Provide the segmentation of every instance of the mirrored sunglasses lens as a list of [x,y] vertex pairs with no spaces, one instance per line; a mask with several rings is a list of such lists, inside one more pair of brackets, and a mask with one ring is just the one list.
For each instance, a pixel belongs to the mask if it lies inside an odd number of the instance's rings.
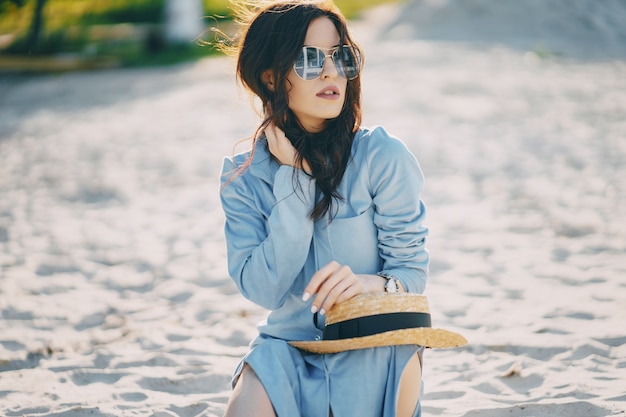
[[305,80],[312,80],[320,77],[324,65],[325,55],[322,50],[312,47],[304,47],[294,64],[294,69],[299,77]]
[[333,57],[339,73],[346,78],[352,80],[358,76],[361,68],[361,60],[357,50],[350,46],[342,46],[333,53]]

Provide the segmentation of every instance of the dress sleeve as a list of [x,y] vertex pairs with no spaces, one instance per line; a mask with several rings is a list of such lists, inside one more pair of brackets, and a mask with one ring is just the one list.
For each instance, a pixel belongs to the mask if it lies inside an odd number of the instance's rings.
[[382,271],[398,278],[406,290],[413,293],[424,293],[429,263],[429,254],[425,246],[428,230],[423,224],[426,210],[421,195],[424,182],[423,174],[417,160],[403,142],[388,135],[384,129],[377,128],[372,131],[369,139],[367,160],[370,183],[370,189],[375,207],[374,222],[378,230],[378,240],[379,252],[383,262]]
[[297,184],[294,189],[294,168],[285,165],[279,168],[274,179],[273,194],[276,200],[268,216],[262,212],[257,203],[260,194],[251,189],[245,173],[228,182],[228,173],[236,169],[231,159],[225,158],[222,172],[223,181],[220,196],[226,219],[225,228],[229,273],[244,297],[268,309],[275,309],[282,306],[295,280],[306,262],[313,234],[313,221],[308,217],[313,205],[315,190],[314,181],[300,170],[296,170],[295,177]]

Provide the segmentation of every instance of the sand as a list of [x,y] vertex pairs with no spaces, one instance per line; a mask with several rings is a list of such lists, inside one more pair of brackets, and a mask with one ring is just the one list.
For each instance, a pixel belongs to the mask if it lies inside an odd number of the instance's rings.
[[[231,59],[217,58],[166,68],[114,70],[42,76],[2,76],[0,84],[0,416],[221,416],[230,393],[229,378],[265,312],[242,298],[227,275],[217,177],[223,155],[232,153],[233,145],[253,131],[257,121],[245,95],[234,84]],[[427,291],[435,325],[464,333],[471,343],[466,348],[425,352],[423,416],[481,417],[520,416],[598,417],[624,415],[626,400],[626,64],[619,60],[548,55],[499,43],[468,44],[390,32],[400,10],[396,6],[379,9],[352,24],[368,55],[364,76],[365,125],[381,124],[405,141],[420,160],[425,173],[432,268]]]

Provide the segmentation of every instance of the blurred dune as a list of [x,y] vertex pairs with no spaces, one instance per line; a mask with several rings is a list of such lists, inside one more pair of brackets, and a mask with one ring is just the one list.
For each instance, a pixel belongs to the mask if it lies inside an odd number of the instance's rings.
[[410,0],[388,27],[385,34],[386,38],[403,39],[407,38],[489,44],[496,44],[553,55],[559,55],[579,59],[626,59],[626,1],[616,0]]

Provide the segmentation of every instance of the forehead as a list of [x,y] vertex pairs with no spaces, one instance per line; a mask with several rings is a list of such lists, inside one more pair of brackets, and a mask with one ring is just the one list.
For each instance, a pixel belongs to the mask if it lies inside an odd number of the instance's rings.
[[340,38],[339,34],[332,21],[326,17],[321,17],[312,21],[309,26],[306,34],[304,42],[306,46],[314,46],[330,48],[338,45]]

